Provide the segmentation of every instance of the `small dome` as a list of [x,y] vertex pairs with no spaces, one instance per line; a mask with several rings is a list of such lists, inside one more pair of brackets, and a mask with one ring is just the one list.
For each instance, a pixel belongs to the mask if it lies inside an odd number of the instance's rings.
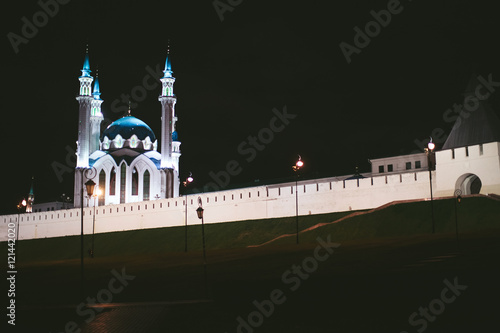
[[102,138],[106,137],[110,140],[114,140],[117,135],[119,135],[125,140],[130,139],[135,134],[138,140],[143,140],[147,137],[150,137],[151,142],[155,142],[156,140],[155,134],[147,124],[141,120],[132,116],[127,116],[117,120],[109,125],[103,133]]

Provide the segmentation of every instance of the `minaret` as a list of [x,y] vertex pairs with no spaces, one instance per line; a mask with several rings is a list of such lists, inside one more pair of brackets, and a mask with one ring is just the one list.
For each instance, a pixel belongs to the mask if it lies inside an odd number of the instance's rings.
[[74,207],[80,207],[83,182],[83,170],[89,167],[90,143],[91,136],[90,129],[90,121],[92,102],[94,98],[92,95],[91,86],[93,79],[90,75],[90,70],[88,49],[87,47],[82,70],[81,69],[82,74],[79,78],[80,84],[80,91],[76,99],[79,103],[78,139],[77,144],[77,152],[76,150],[77,160],[75,173],[74,194]]
[[79,121],[78,126],[77,157],[77,168],[86,168],[89,164],[89,151],[90,131],[89,126],[90,124],[91,106],[93,98],[91,94],[91,86],[93,79],[90,75],[90,70],[88,49],[87,48],[82,71],[82,76],[79,77],[80,85],[80,93],[76,98],[79,103]]
[[104,101],[99,97],[101,96],[98,77],[98,73],[96,71],[96,77],[94,83],[93,92],[92,94],[93,98],[91,102],[90,127],[90,144],[89,155],[96,151],[100,149],[100,127],[103,117],[101,110],[101,105]]
[[169,48],[167,50],[167,56],[165,64],[164,75],[160,80],[162,83],[162,91],[159,100],[162,106],[161,129],[161,140],[160,144],[161,148],[161,157],[162,181],[161,189],[163,198],[178,196],[179,179],[178,178],[178,161],[180,154],[179,148],[180,142],[174,142],[172,136],[175,129],[175,123],[177,119],[175,112],[176,97],[173,92],[173,86],[175,81],[171,67]]
[[32,182],[30,190],[26,204],[26,213],[31,213],[33,208],[34,198],[34,192],[33,188],[34,176],[32,179]]

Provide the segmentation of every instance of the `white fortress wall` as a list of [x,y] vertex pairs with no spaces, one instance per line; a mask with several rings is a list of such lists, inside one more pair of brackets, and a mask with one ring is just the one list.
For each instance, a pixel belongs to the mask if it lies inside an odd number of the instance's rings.
[[460,184],[465,176],[473,174],[477,175],[481,181],[482,186],[479,194],[500,193],[500,142],[492,142],[484,144],[439,151],[436,153],[437,175],[437,190],[436,194],[442,196],[450,196],[454,195],[454,191],[460,187]]
[[[205,223],[214,223],[291,216],[295,216],[295,182],[189,195],[182,197],[96,207],[95,233],[176,226],[183,226],[185,222],[185,197],[188,201],[188,225],[200,224],[195,211],[198,206],[198,196],[201,197],[205,211]],[[430,197],[428,171],[383,175],[361,179],[341,180],[337,178],[327,178],[312,180],[298,181],[299,215],[317,214],[374,208],[393,201],[426,198]],[[19,239],[32,239],[76,235],[80,234],[81,223],[80,208],[64,210],[21,214]],[[0,216],[0,241],[6,241],[9,221],[17,225],[18,214]],[[93,225],[93,207],[84,208],[84,234],[91,234]],[[437,178],[433,171],[433,179]]]

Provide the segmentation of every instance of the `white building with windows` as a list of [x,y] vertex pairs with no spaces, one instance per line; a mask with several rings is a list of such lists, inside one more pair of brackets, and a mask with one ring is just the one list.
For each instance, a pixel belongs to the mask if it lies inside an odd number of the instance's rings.
[[390,157],[384,158],[374,159],[368,160],[371,164],[372,168],[372,174],[398,173],[405,172],[411,172],[411,170],[420,170],[428,168],[428,159],[425,153],[416,153],[418,154],[413,154]]
[[74,207],[80,207],[83,192],[83,202],[86,207],[88,198],[84,184],[90,179],[96,183],[100,192],[98,206],[145,201],[155,198],[170,198],[179,196],[179,160],[181,153],[175,125],[177,119],[175,111],[176,98],[173,92],[174,79],[171,67],[170,54],[167,55],[162,83],[162,90],[159,99],[162,109],[161,124],[160,151],[158,151],[158,140],[149,126],[141,120],[132,116],[130,110],[127,115],[109,125],[101,134],[100,125],[103,118],[101,111],[102,100],[98,78],[91,77],[89,55],[87,50],[80,78],[80,92],[76,98],[79,103],[79,114],[77,152],[77,164],[75,172]]

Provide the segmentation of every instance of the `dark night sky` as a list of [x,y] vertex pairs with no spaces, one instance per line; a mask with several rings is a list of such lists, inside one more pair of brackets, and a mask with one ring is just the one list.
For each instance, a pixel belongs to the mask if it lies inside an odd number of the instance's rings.
[[[66,165],[67,146],[74,149],[77,136],[78,104],[75,99],[87,40],[93,74],[98,65],[104,117],[111,122],[121,116],[112,105],[122,109],[121,94],[130,94],[134,87],[141,86],[148,67],[164,66],[168,39],[171,40],[172,67],[177,80],[174,87],[177,98],[178,130],[182,153],[180,165],[182,179],[192,170],[198,189],[211,180],[209,173],[224,170],[228,161],[235,160],[241,164],[241,172],[230,179],[230,186],[236,186],[259,179],[263,181],[291,176],[291,166],[299,153],[307,165],[303,172],[309,177],[351,174],[358,165],[361,171],[369,171],[368,159],[407,153],[420,149],[415,140],[424,140],[436,129],[450,130],[453,123],[443,120],[443,113],[455,103],[462,103],[462,93],[473,70],[485,77],[491,73],[494,80],[500,81],[499,15],[492,1],[453,0],[439,1],[401,1],[402,9],[359,54],[353,54],[351,64],[347,63],[339,46],[342,41],[353,44],[355,26],[362,28],[373,19],[369,12],[386,9],[389,1],[308,2],[304,1],[243,1],[220,20],[211,1],[91,1],[73,0],[59,8],[59,12],[15,53],[7,36],[10,31],[21,36],[24,15],[32,23],[34,14],[41,10],[36,1],[8,2],[2,16],[3,99],[2,141],[4,146],[2,169],[1,213],[12,212],[19,199],[27,194],[34,174],[36,202],[56,200],[62,193],[73,193],[73,174],[65,172],[60,183],[52,166],[54,162]],[[281,111],[285,107],[296,116],[250,163],[237,151],[240,144],[269,125],[274,107]],[[133,115],[147,122],[159,138],[161,106],[157,100],[160,90],[159,86],[148,93],[132,110]],[[496,93],[489,100],[499,115],[500,98]]]

